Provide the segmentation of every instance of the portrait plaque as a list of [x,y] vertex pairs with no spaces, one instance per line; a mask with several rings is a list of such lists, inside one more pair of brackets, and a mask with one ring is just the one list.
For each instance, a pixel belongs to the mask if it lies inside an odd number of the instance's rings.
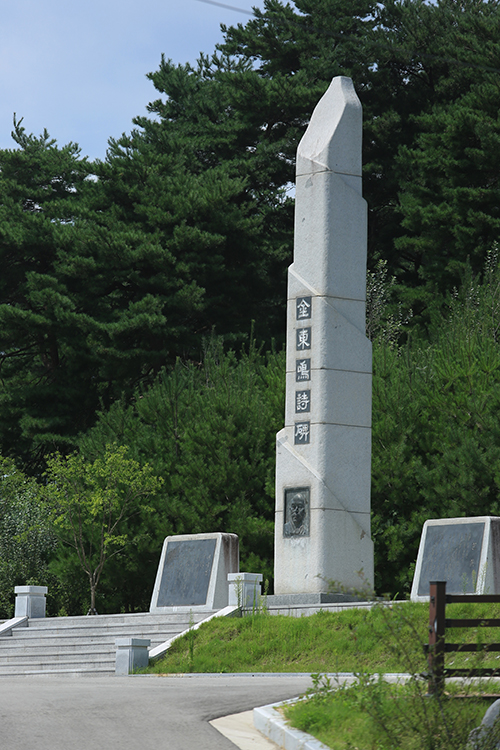
[[284,494],[284,524],[283,533],[284,537],[300,537],[309,536],[310,520],[310,487],[302,487],[300,488],[285,489]]

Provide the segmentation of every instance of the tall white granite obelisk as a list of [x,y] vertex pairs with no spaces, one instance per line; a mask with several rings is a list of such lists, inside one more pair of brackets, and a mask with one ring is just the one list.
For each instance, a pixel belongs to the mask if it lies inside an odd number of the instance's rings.
[[275,594],[320,594],[332,589],[358,591],[373,587],[373,545],[370,532],[371,416],[371,344],[365,335],[367,212],[362,193],[361,163],[362,109],[350,78],[336,77],[316,107],[297,151],[294,262],[289,268],[288,281],[286,407],[285,427],[277,435],[275,558]]

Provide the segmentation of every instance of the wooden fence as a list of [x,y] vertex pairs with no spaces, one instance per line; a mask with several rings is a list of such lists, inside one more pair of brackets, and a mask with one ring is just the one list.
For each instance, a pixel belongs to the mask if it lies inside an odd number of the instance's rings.
[[492,627],[500,627],[500,619],[450,619],[446,618],[445,610],[448,603],[500,602],[500,595],[464,595],[446,594],[446,581],[430,581],[429,619],[429,639],[427,648],[429,672],[429,693],[435,693],[443,690],[445,677],[464,676],[468,677],[500,675],[500,668],[456,669],[445,667],[445,654],[453,652],[475,652],[479,651],[490,652],[500,651],[500,643],[476,644],[446,643],[446,629],[451,628]]

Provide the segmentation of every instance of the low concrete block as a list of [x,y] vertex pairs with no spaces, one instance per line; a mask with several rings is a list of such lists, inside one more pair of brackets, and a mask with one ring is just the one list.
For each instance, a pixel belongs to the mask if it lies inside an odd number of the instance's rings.
[[15,603],[15,617],[44,618],[46,611],[46,595],[49,589],[44,586],[16,586],[15,589],[16,598]]
[[263,578],[262,574],[247,573],[243,572],[241,573],[232,573],[228,574],[227,578],[229,586],[229,605],[235,605],[247,609],[259,609],[261,598],[261,585]]
[[149,639],[131,638],[118,638],[115,640],[116,650],[115,675],[127,675],[141,668],[148,666],[149,656],[149,647],[151,642]]

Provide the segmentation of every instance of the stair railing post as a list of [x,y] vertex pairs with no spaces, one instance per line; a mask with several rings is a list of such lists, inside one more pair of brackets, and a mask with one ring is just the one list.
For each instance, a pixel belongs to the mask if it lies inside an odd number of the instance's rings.
[[445,616],[446,594],[446,581],[430,581],[429,617],[428,664],[430,673],[428,690],[430,694],[438,694],[442,692],[444,687],[444,667],[445,645]]

